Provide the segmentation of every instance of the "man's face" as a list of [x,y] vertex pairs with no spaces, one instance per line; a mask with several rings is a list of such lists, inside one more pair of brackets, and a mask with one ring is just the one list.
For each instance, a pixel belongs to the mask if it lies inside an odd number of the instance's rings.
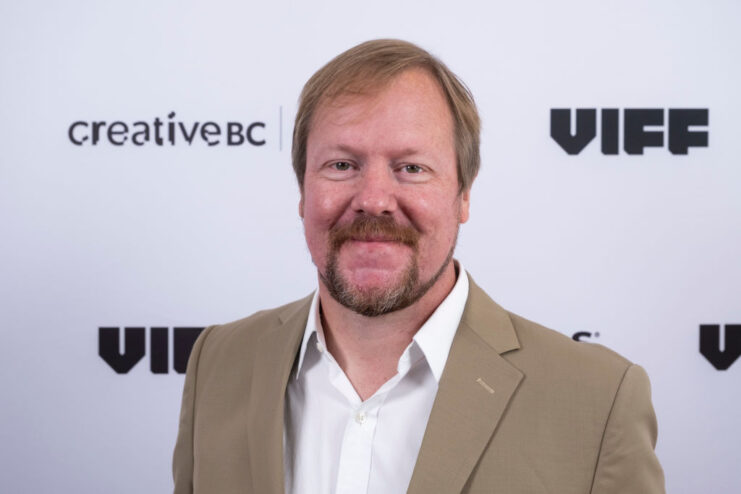
[[381,90],[367,95],[344,96],[321,105],[315,113],[307,143],[307,163],[299,211],[303,219],[307,244],[322,281],[332,296],[344,305],[364,315],[373,316],[397,310],[412,304],[426,292],[448,265],[457,238],[458,226],[468,219],[469,192],[459,192],[454,141],[453,120],[444,95],[437,82],[423,69],[411,69],[402,73]]

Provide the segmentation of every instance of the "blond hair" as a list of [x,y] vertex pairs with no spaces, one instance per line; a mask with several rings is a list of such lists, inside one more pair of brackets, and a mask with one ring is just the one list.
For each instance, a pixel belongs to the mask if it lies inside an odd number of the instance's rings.
[[316,72],[306,83],[300,96],[293,134],[292,161],[299,185],[302,190],[306,166],[306,149],[313,116],[322,103],[345,94],[362,94],[381,89],[403,71],[414,68],[423,68],[438,82],[446,97],[454,122],[454,139],[456,151],[458,179],[461,191],[470,189],[480,165],[479,139],[480,119],[472,95],[464,83],[437,58],[421,48],[406,41],[391,39],[378,39],[362,43],[340,54]]

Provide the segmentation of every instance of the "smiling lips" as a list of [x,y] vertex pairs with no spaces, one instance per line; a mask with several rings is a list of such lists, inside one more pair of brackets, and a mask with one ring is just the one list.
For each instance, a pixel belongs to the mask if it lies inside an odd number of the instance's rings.
[[400,242],[396,237],[379,235],[369,235],[371,236],[353,237],[348,240],[359,242]]

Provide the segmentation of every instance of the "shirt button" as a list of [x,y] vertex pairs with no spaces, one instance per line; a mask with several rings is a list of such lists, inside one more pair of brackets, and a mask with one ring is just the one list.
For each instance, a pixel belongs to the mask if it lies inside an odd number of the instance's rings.
[[356,422],[361,425],[365,422],[366,418],[366,417],[365,413],[361,411],[356,414],[355,419]]
[[324,349],[323,345],[319,342],[317,340],[316,345],[316,347],[319,352],[322,353],[323,353]]

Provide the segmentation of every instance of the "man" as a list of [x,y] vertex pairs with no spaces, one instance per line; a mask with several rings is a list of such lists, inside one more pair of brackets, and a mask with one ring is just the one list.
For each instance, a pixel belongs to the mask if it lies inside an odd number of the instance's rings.
[[351,48],[318,71],[303,88],[294,134],[293,162],[301,190],[299,210],[310,252],[318,274],[318,290],[308,298],[228,324],[207,328],[194,346],[188,366],[174,466],[175,493],[489,493],[663,493],[663,474],[654,453],[656,425],[646,372],[603,347],[578,343],[503,310],[482,291],[452,257],[460,224],[468,220],[471,185],[479,167],[479,120],[473,100],[463,84],[442,63],[415,45],[395,40],[376,40]]

